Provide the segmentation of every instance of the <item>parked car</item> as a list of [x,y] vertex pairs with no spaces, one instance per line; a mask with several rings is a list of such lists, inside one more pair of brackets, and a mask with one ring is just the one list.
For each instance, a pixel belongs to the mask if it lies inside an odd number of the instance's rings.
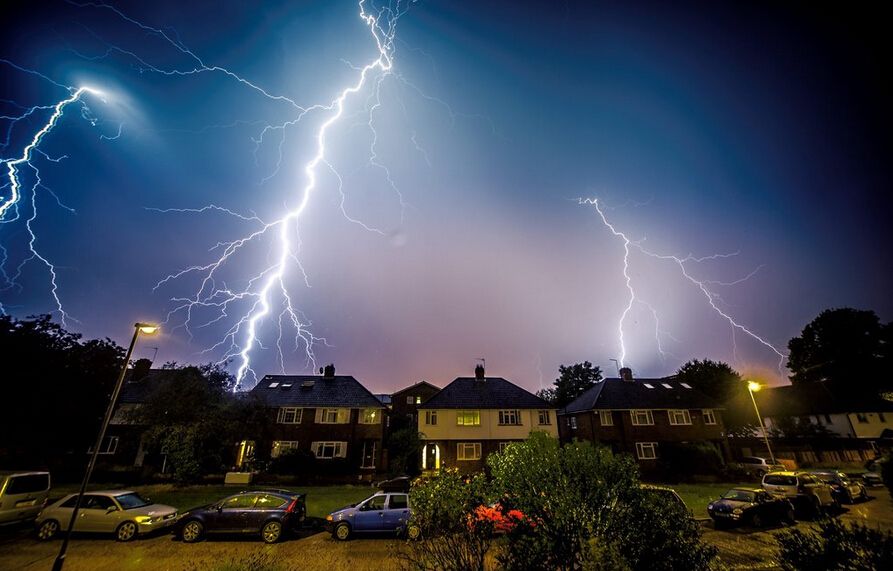
[[406,536],[410,539],[417,539],[421,532],[417,525],[410,523],[410,510],[408,494],[379,492],[357,504],[352,505],[333,512],[326,517],[326,529],[337,539],[343,541],[348,539],[354,534],[389,532]]
[[834,497],[830,486],[809,473],[803,472],[785,471],[781,472],[775,472],[764,475],[761,487],[771,493],[786,497],[791,500],[795,508],[814,517],[819,515],[829,508],[836,507],[840,505]]
[[748,475],[761,478],[767,473],[777,471],[782,471],[787,468],[783,465],[778,463],[774,463],[769,459],[762,457],[743,457],[737,466]]
[[864,484],[855,480],[851,480],[847,475],[838,470],[813,470],[809,472],[832,487],[832,493],[839,503],[847,503],[851,504],[858,500],[868,500],[868,494]]
[[17,472],[0,472],[0,525],[11,524],[36,519],[47,500],[51,483],[49,472],[33,471],[19,471]]
[[709,515],[714,521],[717,528],[737,523],[745,523],[758,528],[770,523],[787,523],[791,524],[795,522],[795,511],[791,501],[782,496],[774,496],[765,490],[757,488],[733,488],[724,493],[719,499],[708,504],[707,510]]
[[399,476],[391,479],[378,482],[373,484],[374,487],[383,492],[390,492],[409,493],[410,487],[411,487],[412,477],[403,475],[405,476]]
[[188,510],[180,517],[174,530],[175,535],[187,543],[197,542],[208,534],[219,533],[229,533],[258,534],[267,543],[274,543],[280,540],[284,532],[296,530],[306,518],[306,494],[300,494],[285,490],[262,490],[242,492],[222,499],[217,502]]
[[862,479],[866,486],[879,486],[883,485],[883,479],[881,475],[881,468],[886,459],[884,458],[870,460],[865,464],[866,472],[862,474]]
[[[177,520],[177,511],[174,507],[154,503],[132,491],[118,490],[116,491],[100,491],[84,494],[73,529],[76,532],[113,533],[118,541],[129,541],[140,535],[171,527]],[[53,539],[62,528],[68,529],[71,515],[77,499],[77,494],[69,494],[41,511],[37,519],[37,535],[40,540]]]

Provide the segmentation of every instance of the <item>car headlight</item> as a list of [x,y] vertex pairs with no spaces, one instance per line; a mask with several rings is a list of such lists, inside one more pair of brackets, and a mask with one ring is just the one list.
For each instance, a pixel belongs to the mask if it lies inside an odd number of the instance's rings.
[[151,516],[138,516],[134,518],[137,523],[144,524],[151,523],[157,519]]
[[738,508],[736,508],[731,512],[736,515],[740,515],[742,512],[743,514],[742,509]]

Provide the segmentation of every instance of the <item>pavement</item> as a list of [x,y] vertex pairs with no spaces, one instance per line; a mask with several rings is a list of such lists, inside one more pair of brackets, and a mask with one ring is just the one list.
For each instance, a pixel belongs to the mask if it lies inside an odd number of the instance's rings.
[[[402,541],[388,537],[355,539],[345,542],[336,541],[328,534],[311,528],[280,543],[268,545],[253,537],[213,538],[194,544],[185,544],[168,535],[140,538],[128,543],[120,543],[107,536],[81,536],[72,540],[64,569],[74,571],[134,571],[153,570],[190,571],[246,568],[249,562],[256,571],[319,570],[346,569],[352,571],[396,570],[400,568],[397,556]],[[731,569],[777,569],[774,557],[777,547],[773,537],[788,526],[763,529],[737,528],[729,530],[714,530],[711,523],[704,522],[704,540],[720,548],[720,561]],[[61,545],[59,540],[44,542],[36,540],[28,527],[0,530],[0,570],[49,571]],[[839,517],[845,521],[856,521],[893,532],[893,500],[885,488],[874,488],[872,500],[844,508]],[[798,522],[797,527],[807,528],[811,522]]]

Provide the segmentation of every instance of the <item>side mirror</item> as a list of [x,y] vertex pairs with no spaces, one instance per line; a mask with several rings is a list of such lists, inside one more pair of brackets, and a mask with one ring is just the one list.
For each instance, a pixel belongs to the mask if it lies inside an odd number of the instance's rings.
[[115,506],[113,505],[108,507],[107,506],[106,513],[109,514],[119,509]]

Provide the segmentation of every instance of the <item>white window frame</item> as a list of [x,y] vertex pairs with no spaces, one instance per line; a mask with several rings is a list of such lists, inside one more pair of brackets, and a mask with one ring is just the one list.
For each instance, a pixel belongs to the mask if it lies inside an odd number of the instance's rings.
[[[342,408],[318,408],[316,414],[316,423],[321,424],[347,424],[350,420],[350,409]],[[332,418],[331,414],[334,414],[334,418]]]
[[567,423],[568,427],[572,430],[576,430],[577,428],[577,421],[576,416],[569,416],[567,419]]
[[503,453],[506,448],[510,445],[514,443],[513,441],[501,441],[503,442],[499,442],[499,453]]
[[547,426],[552,424],[551,419],[551,410],[538,410],[538,424],[541,426]]
[[273,440],[271,451],[270,458],[277,458],[289,450],[293,450],[298,448],[299,441],[287,441]]
[[[633,409],[630,411],[632,424],[634,426],[649,426],[654,425],[653,414],[650,409]],[[637,416],[643,413],[646,417],[644,422],[640,422]]]
[[[361,460],[361,468],[375,468],[378,452],[378,442],[373,440],[368,440],[363,442],[363,446]],[[371,458],[372,464],[369,465],[365,464],[366,460],[366,448],[370,443],[372,447],[372,453]]]
[[457,410],[457,426],[480,426],[480,410]]
[[614,426],[612,411],[610,410],[599,410],[599,414],[600,426]]
[[[119,442],[119,437],[106,435],[103,440],[98,453],[100,455],[112,455],[116,453]],[[91,446],[86,453],[93,454],[93,447]]]
[[[346,458],[347,454],[347,442],[339,441],[319,441],[317,442],[313,442],[311,446],[313,452],[317,459],[325,460],[339,458]],[[331,449],[331,455],[326,453]]]
[[437,410],[429,410],[425,412],[425,425],[436,426],[437,424]]
[[506,410],[498,410],[498,424],[505,426],[522,426],[521,410],[514,409],[510,409]]
[[703,409],[702,413],[705,425],[716,425],[717,423],[715,415],[713,409]]
[[[299,424],[302,422],[303,410],[302,408],[294,407],[280,407],[277,417],[277,424]],[[291,421],[288,421],[285,417],[291,413],[294,415]]]
[[638,459],[643,460],[653,460],[657,459],[657,452],[658,442],[636,442],[636,454]]
[[[481,442],[459,442],[457,445],[457,461],[475,461],[481,459]],[[468,452],[470,448],[471,452],[471,456],[469,457]]]
[[416,404],[416,397],[415,397],[411,395],[406,397],[406,404]]
[[381,413],[380,409],[370,408],[365,409],[361,409],[359,416],[359,423],[368,425],[381,424]]
[[692,424],[689,410],[685,409],[668,409],[668,414],[670,425],[677,426],[690,425]]

